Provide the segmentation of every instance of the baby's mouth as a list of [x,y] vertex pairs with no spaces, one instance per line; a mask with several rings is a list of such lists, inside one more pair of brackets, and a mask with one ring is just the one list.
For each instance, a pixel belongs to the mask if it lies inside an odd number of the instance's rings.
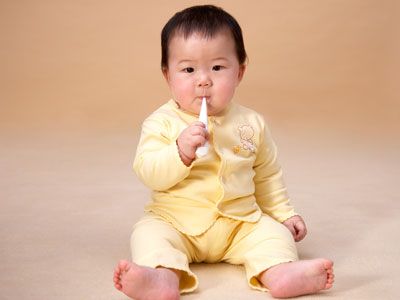
[[209,96],[201,96],[197,97],[201,102],[203,99],[204,98],[206,98],[206,101],[209,105],[211,97]]

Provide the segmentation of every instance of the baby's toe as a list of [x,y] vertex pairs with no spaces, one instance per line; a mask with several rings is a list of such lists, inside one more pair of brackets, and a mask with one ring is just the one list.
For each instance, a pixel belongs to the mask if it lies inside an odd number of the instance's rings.
[[324,267],[327,271],[327,273],[330,269],[331,271],[333,267],[333,262],[331,260],[325,259],[324,259],[323,263]]
[[119,260],[118,267],[120,271],[120,272],[127,271],[129,270],[130,262],[129,262],[125,260],[121,260],[120,262]]
[[120,277],[118,276],[114,276],[113,279],[114,283],[118,283],[120,281]]
[[325,285],[325,289],[329,289],[334,285],[332,283],[328,283]]
[[122,289],[122,285],[118,283],[115,283],[114,285],[116,289],[121,290]]

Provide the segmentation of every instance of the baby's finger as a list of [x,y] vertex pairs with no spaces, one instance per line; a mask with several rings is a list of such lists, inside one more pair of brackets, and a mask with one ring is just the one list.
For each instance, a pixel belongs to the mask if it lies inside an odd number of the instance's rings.
[[199,126],[194,126],[192,127],[190,132],[193,136],[198,135],[202,136],[206,138],[207,134],[208,134],[206,129]]
[[306,227],[302,224],[304,223],[299,223],[295,225],[296,229],[297,237],[297,241],[300,241],[305,237],[306,233]]
[[196,121],[192,123],[191,126],[199,126],[205,128],[206,126],[203,122],[199,121]]
[[197,148],[198,147],[203,145],[206,141],[206,140],[203,136],[199,135],[195,136],[194,136],[192,140],[192,145]]
[[297,221],[294,225],[294,227],[295,227],[297,231],[304,232],[305,230],[305,225],[304,223],[299,221],[298,223]]

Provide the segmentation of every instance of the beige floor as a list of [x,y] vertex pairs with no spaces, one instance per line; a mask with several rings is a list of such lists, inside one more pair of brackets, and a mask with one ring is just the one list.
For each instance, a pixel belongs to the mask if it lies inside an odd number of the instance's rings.
[[[148,192],[131,171],[130,166],[135,149],[136,134],[103,134],[95,133],[65,134],[24,134],[2,135],[0,151],[0,170],[1,216],[0,221],[1,255],[0,298],[4,300],[45,299],[127,299],[114,289],[111,281],[113,268],[119,258],[129,258],[129,237],[132,225],[141,214]],[[275,134],[286,179],[294,203],[309,225],[309,236],[298,245],[302,258],[329,257],[335,261],[336,285],[330,292],[302,298],[310,299],[399,299],[400,293],[395,285],[400,279],[398,270],[400,258],[399,244],[400,210],[398,191],[400,175],[398,149],[393,141],[375,139],[368,141],[354,138],[340,138],[333,132],[323,135],[312,132],[300,138],[278,129]],[[196,293],[185,295],[181,299],[269,299],[270,295],[248,289],[245,280],[244,271],[240,266],[218,265],[194,265],[193,269],[200,277],[200,287]]]

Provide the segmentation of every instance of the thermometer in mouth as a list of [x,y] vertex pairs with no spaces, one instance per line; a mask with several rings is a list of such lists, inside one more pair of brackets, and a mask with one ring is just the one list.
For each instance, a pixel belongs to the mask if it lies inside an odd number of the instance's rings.
[[[206,125],[205,126],[206,130],[208,130],[208,124],[207,105],[206,98],[204,97],[203,96],[201,108],[199,116],[199,121]],[[208,141],[206,141],[205,144],[197,148],[196,152],[196,156],[199,158],[204,156],[208,153],[209,145]]]

